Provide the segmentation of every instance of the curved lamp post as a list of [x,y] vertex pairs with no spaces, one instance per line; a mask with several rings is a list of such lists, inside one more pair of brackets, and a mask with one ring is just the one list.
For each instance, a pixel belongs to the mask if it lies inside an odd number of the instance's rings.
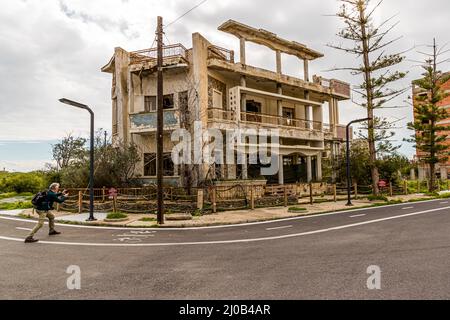
[[87,110],[90,114],[90,175],[89,182],[90,194],[89,217],[86,221],[97,221],[94,216],[94,113],[89,106],[64,98],[59,100],[61,103],[82,109]]

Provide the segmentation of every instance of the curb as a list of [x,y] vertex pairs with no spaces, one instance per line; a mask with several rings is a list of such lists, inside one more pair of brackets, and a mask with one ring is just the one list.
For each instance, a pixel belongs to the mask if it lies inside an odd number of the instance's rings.
[[[126,224],[115,224],[109,223],[105,219],[104,221],[108,223],[91,222],[77,222],[62,220],[55,220],[55,222],[60,224],[84,226],[121,228],[138,229],[153,229],[157,228],[164,229],[176,229],[191,228],[214,227],[236,225],[251,223],[265,222],[269,222],[286,219],[287,218],[293,218],[307,216],[313,216],[336,212],[341,212],[364,209],[372,208],[389,207],[397,205],[402,205],[410,203],[417,203],[438,200],[445,200],[438,198],[432,198],[419,201],[407,201],[396,204],[392,204],[380,205],[380,202],[354,208],[343,208],[343,209],[314,212],[307,211],[302,213],[300,212],[290,212],[293,213],[298,213],[298,215],[287,217],[281,217],[243,220],[238,222],[229,222],[221,223],[217,222],[203,223],[195,225],[190,225],[182,224],[174,226],[161,225],[143,226],[130,226]],[[34,217],[24,217],[20,215],[17,217],[29,220],[39,221]],[[277,209],[281,207],[273,207]]]

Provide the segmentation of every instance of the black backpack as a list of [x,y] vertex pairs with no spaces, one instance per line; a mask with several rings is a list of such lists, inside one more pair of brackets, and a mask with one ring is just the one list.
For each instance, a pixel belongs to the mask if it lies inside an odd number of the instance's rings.
[[33,198],[31,201],[31,202],[35,208],[41,205],[47,200],[47,191],[41,191],[43,192],[38,192]]

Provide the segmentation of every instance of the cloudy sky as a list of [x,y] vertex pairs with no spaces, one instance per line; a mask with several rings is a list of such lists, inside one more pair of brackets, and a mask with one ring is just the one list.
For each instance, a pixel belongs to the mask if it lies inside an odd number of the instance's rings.
[[[85,136],[88,132],[88,114],[57,103],[59,98],[66,97],[81,101],[91,105],[96,113],[96,127],[111,129],[110,92],[111,75],[101,73],[99,69],[109,61],[115,47],[119,46],[131,51],[150,47],[153,42],[157,16],[162,14],[167,24],[201,1],[173,0],[2,0],[0,21],[0,169],[25,171],[40,168],[47,162],[51,162],[51,143],[68,133]],[[166,41],[172,43],[182,42],[186,47],[191,47],[191,33],[200,32],[216,45],[238,50],[238,41],[233,36],[217,31],[217,26],[231,18],[250,25],[272,31],[285,38],[306,44],[310,47],[324,53],[325,57],[312,63],[310,73],[344,80],[356,85],[359,80],[345,72],[326,72],[335,66],[355,66],[355,58],[326,47],[326,43],[340,43],[335,33],[342,24],[338,19],[329,16],[338,10],[339,0],[244,0],[209,0],[198,8],[166,29]],[[450,4],[449,0],[418,1],[398,0],[385,0],[376,17],[378,22],[395,14],[400,23],[393,31],[391,37],[403,36],[401,40],[387,49],[391,52],[402,51],[418,46],[417,50],[428,50],[420,45],[431,43],[434,36],[441,45],[449,42],[448,23]],[[407,122],[412,120],[412,108],[388,109],[381,114],[400,120],[396,140],[402,145],[401,152],[409,156],[414,153],[413,147],[401,141],[411,133],[405,128]],[[262,47],[250,44],[247,49],[249,64],[275,70],[275,59],[273,54]],[[350,102],[341,105],[341,124],[349,121],[364,115],[364,111]],[[412,62],[406,61],[399,68],[410,72],[407,79],[399,86],[409,86],[411,81],[419,76],[422,71]],[[283,72],[299,76],[300,63],[291,57],[283,57]],[[407,52],[407,57],[412,60],[422,58],[415,50]],[[443,64],[441,69],[450,69],[449,64]],[[408,98],[406,93],[397,103]]]

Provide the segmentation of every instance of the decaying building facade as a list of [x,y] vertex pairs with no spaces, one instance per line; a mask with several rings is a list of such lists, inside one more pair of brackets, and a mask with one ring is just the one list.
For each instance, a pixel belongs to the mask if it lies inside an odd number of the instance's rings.
[[[324,56],[300,43],[283,39],[268,31],[255,28],[230,20],[220,26],[219,30],[236,36],[240,42],[240,52],[237,56],[233,51],[213,45],[199,33],[192,34],[192,49],[186,49],[181,44],[164,46],[164,171],[166,184],[181,185],[184,178],[180,167],[173,165],[171,154],[174,144],[171,140],[171,133],[178,128],[191,129],[192,121],[200,121],[204,128],[214,128],[224,131],[234,129],[279,129],[280,137],[279,148],[280,170],[277,175],[265,178],[270,183],[289,183],[313,181],[321,181],[323,177],[322,162],[337,156],[345,136],[345,127],[339,124],[339,101],[350,99],[350,85],[338,80],[329,80],[309,75],[309,62]],[[156,113],[156,48],[134,52],[129,52],[116,47],[114,56],[101,71],[113,74],[112,99],[114,140],[136,143],[143,151],[142,162],[135,175],[148,183],[155,181],[156,171],[155,155]],[[260,178],[258,166],[244,164],[215,166],[214,170],[208,167],[200,167],[197,179],[230,180],[246,180]],[[248,65],[246,61],[246,42],[252,42],[273,49],[276,62],[276,72]],[[281,54],[296,56],[303,62],[303,74],[298,78],[282,74]],[[328,105],[330,124],[325,124],[323,118],[324,104]]]
[[[416,152],[416,160],[418,163],[418,176],[419,180],[424,180],[429,178],[430,174],[430,170],[429,165],[425,164],[422,159],[427,155],[423,152],[417,149]],[[447,180],[449,176],[450,172],[450,159],[445,162],[436,164],[435,171],[438,176],[443,180]],[[426,97],[427,92],[422,89],[418,87],[413,83],[413,105],[414,109],[419,103],[417,97],[425,95]],[[450,96],[447,96],[438,103],[438,107],[445,109],[450,114]],[[450,79],[441,85],[441,90],[447,94],[450,94]],[[440,125],[446,126],[450,125],[450,116],[448,118],[438,123]],[[444,143],[450,147],[450,139],[448,138]],[[450,75],[450,71],[444,74],[446,75]],[[445,135],[448,135],[448,132],[444,132]],[[414,111],[414,116],[416,119],[416,115]]]

